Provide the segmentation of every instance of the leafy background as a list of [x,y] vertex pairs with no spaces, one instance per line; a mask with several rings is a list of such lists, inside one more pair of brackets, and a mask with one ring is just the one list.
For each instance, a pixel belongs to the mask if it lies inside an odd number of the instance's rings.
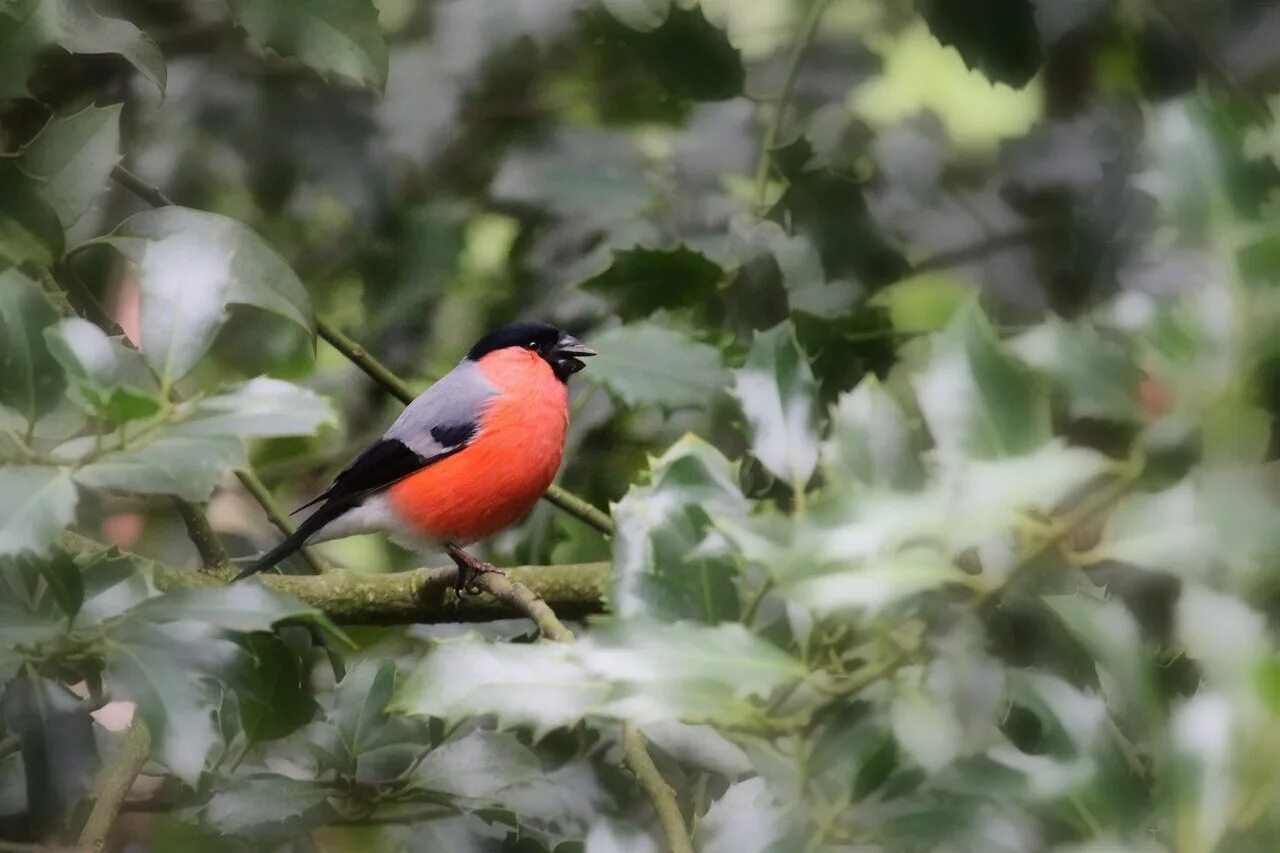
[[[3,0],[0,28],[0,839],[163,850],[792,851],[821,849],[1266,851],[1280,844],[1280,657],[1275,414],[1280,406],[1277,198],[1280,11],[1272,4],[1199,0],[441,0]],[[328,545],[284,566],[290,576],[225,587],[229,567],[276,542],[281,509],[306,499],[487,328],[522,315],[559,323],[602,351],[573,382],[573,424],[559,493],[483,550],[535,592],[572,623],[577,639],[488,595],[456,601],[433,555],[408,555],[371,536]]]

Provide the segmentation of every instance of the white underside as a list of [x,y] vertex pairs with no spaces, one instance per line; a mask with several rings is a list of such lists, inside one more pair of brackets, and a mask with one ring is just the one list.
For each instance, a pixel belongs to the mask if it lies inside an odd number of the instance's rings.
[[[381,493],[369,497],[360,505],[327,524],[309,539],[310,544],[370,533],[385,533],[398,544],[410,550],[438,549],[446,543],[425,536],[409,527],[395,514],[385,493]],[[451,543],[461,546],[471,543]]]

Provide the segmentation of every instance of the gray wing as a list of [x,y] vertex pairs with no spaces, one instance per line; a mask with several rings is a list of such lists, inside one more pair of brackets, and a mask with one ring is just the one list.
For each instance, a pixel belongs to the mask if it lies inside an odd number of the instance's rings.
[[419,470],[466,447],[478,432],[480,419],[497,390],[486,378],[474,362],[466,360],[411,402],[384,435],[370,446],[338,474],[330,488],[293,512],[324,502],[312,518],[332,517],[361,502],[365,496],[378,491]]
[[489,402],[498,392],[474,361],[463,360],[459,365],[410,403],[384,435],[384,439],[399,441],[420,457],[428,460],[456,451],[470,442],[478,430],[480,419]]

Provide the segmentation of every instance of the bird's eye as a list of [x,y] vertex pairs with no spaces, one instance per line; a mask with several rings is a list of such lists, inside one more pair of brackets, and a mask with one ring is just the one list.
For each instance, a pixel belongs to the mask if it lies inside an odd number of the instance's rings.
[[530,341],[525,345],[528,349],[532,350],[536,350],[540,347],[537,341]]

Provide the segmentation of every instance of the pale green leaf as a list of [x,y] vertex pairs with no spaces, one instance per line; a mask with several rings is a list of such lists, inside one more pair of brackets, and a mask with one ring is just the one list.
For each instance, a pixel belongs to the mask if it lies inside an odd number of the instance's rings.
[[830,433],[822,448],[822,457],[828,480],[837,488],[851,482],[865,486],[907,489],[918,487],[923,482],[923,471],[918,453],[913,445],[910,427],[901,408],[881,386],[874,375],[868,375],[851,391],[841,395],[830,416]]
[[84,54],[116,54],[122,57],[157,87],[161,95],[165,92],[167,71],[161,51],[154,42],[137,27],[126,20],[105,17],[97,13],[88,0],[52,0],[45,5],[55,5],[58,10],[58,44],[69,52]]
[[1121,502],[1108,517],[1099,543],[1090,553],[1092,559],[1114,560],[1157,571],[1165,571],[1189,577],[1204,576],[1212,566],[1215,558],[1216,536],[1192,483],[1186,481],[1162,492],[1132,495]]
[[285,381],[259,376],[230,391],[205,398],[179,409],[178,416],[182,419],[170,432],[185,437],[212,437],[239,436],[243,438],[256,438],[312,434],[319,426],[334,422],[334,413],[327,400],[311,391]]
[[1178,704],[1172,712],[1168,736],[1170,753],[1178,765],[1177,788],[1172,792],[1176,798],[1180,816],[1180,838],[1190,849],[1217,850],[1219,841],[1226,832],[1234,811],[1233,805],[1237,782],[1239,755],[1235,747],[1240,741],[1239,709],[1223,694],[1206,690]]
[[[87,487],[140,494],[170,494],[194,501],[205,501],[226,473],[243,467],[246,463],[243,441],[235,436],[190,437],[163,434],[136,448],[108,452],[74,471],[75,482]],[[72,446],[64,446],[62,453],[68,452]]]
[[376,661],[363,661],[348,672],[336,689],[335,708],[330,717],[337,730],[340,742],[349,756],[357,756],[375,745],[387,720],[387,706],[392,697],[395,684],[395,665],[389,660]]
[[716,348],[697,342],[684,333],[649,322],[641,322],[613,328],[590,340],[590,344],[600,355],[592,358],[586,375],[606,388],[628,406],[655,405],[670,409],[689,407],[706,407],[729,387],[729,375]]
[[644,32],[649,32],[659,27],[666,19],[671,6],[671,0],[602,0],[603,7],[615,18],[632,29]]
[[124,345],[122,339],[108,337],[98,326],[74,316],[45,329],[44,338],[50,354],[61,366],[71,383],[68,397],[89,412],[101,416],[114,423],[148,417],[157,413],[161,403],[155,378],[138,352]]
[[429,791],[472,800],[495,800],[508,788],[529,783],[542,778],[542,767],[536,755],[512,734],[486,731],[476,731],[461,738],[444,743],[429,752],[414,771],[411,778],[414,785]]
[[175,590],[141,603],[130,612],[130,616],[160,623],[183,620],[191,620],[234,631],[266,631],[282,620],[317,616],[318,610],[293,597],[255,583],[239,583],[229,586]]
[[271,837],[292,837],[333,817],[333,810],[328,804],[329,788],[317,782],[268,773],[256,773],[232,778],[227,786],[216,792],[202,809],[203,822],[230,836],[251,837],[267,834]]
[[286,318],[311,333],[314,329],[307,291],[285,261],[256,234],[234,219],[175,206],[141,212],[126,220],[109,236],[93,241],[112,245],[137,266],[141,285],[141,350],[168,384],[184,376],[204,355],[226,318],[228,304],[248,304]]
[[906,333],[930,333],[946,327],[971,297],[972,289],[949,273],[935,271],[916,274],[892,284],[877,292],[870,302],[886,309],[894,329]]
[[712,805],[698,825],[695,840],[701,853],[764,853],[783,836],[787,812],[779,798],[770,790],[764,779],[756,777],[735,783]]
[[57,467],[8,465],[0,468],[0,555],[29,553],[44,554],[57,541],[63,530],[73,522],[78,498],[74,482],[68,472]]
[[17,160],[18,167],[39,181],[39,193],[56,213],[64,228],[69,227],[86,212],[108,183],[112,168],[120,161],[120,113],[122,108],[119,104],[101,108],[90,107],[68,116],[52,118],[36,137],[20,151]]
[[379,25],[377,6],[370,0],[328,0],[318,3],[311,0],[228,0],[235,18],[261,49],[274,51],[282,56],[295,58],[326,77],[341,76],[381,90],[386,84],[388,67],[387,47]]
[[802,489],[812,476],[818,458],[816,383],[810,366],[795,340],[791,325],[783,323],[767,331],[757,333],[744,367],[734,373],[734,392],[740,402],[747,421],[752,453],[775,476],[797,489]]
[[58,314],[49,303],[40,285],[13,267],[0,271],[0,403],[17,412],[30,424],[57,404],[63,393],[63,374],[56,361],[49,353],[43,339],[43,332],[58,320]]
[[592,827],[585,840],[585,853],[659,853],[660,848],[652,837],[617,821],[607,819],[599,821]]
[[1139,389],[1142,373],[1125,343],[1115,337],[1104,335],[1084,320],[1067,321],[1052,317],[1010,341],[1010,348],[1019,358],[1048,375],[1065,393],[1068,409],[1074,417],[1128,421],[1140,418]]
[[1183,587],[1176,604],[1175,619],[1177,634],[1189,657],[1197,662],[1206,680],[1219,689],[1228,690],[1233,688],[1251,691],[1254,670],[1272,653],[1273,647],[1265,617],[1238,598],[1195,584],[1188,584]]
[[1045,595],[1044,600],[1074,638],[1089,654],[1109,678],[1102,683],[1109,699],[1128,698],[1141,703],[1149,699],[1151,687],[1146,657],[1137,623],[1124,605],[1115,600],[1101,600],[1082,593],[1075,595]]
[[1051,433],[1048,389],[1038,377],[1011,356],[999,342],[975,302],[960,312],[945,331],[934,337],[931,358],[926,368],[915,379],[919,405],[943,459],[988,459],[1031,452],[1049,440]]

